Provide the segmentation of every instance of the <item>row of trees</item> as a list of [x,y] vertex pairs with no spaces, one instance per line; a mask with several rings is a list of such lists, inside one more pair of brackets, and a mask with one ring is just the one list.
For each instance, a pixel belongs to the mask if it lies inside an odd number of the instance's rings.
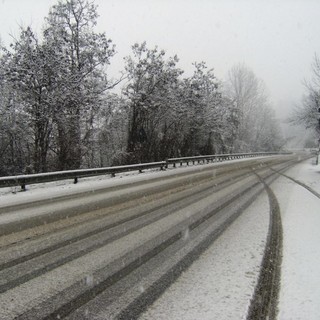
[[303,96],[301,104],[296,107],[292,115],[291,120],[292,123],[301,125],[315,134],[316,138],[313,143],[313,147],[319,143],[314,143],[319,139],[320,129],[319,115],[320,105],[320,63],[319,56],[315,55],[311,66],[312,70],[312,78],[304,83],[306,91],[305,95]]
[[[268,101],[263,84],[247,67],[239,65],[230,70],[227,81],[222,82],[216,78],[212,69],[208,69],[204,62],[194,64],[194,73],[189,77],[183,77],[183,71],[178,66],[178,56],[167,58],[165,52],[157,48],[149,49],[145,43],[133,45],[131,56],[125,58],[125,67],[122,78],[117,81],[109,81],[107,67],[115,53],[115,47],[105,34],[94,31],[98,15],[96,6],[88,0],[64,0],[52,7],[45,22],[44,30],[40,38],[29,27],[21,29],[20,36],[7,48],[2,47],[0,66],[0,176],[27,172],[39,172],[162,160],[168,157],[233,152],[278,150],[282,144],[277,122]],[[118,91],[111,90],[117,86]]]

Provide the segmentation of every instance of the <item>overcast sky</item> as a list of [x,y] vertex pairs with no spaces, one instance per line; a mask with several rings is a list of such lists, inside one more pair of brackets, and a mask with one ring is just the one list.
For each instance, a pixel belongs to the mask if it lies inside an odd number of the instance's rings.
[[[228,71],[234,64],[245,63],[267,86],[271,99],[279,117],[283,118],[290,107],[299,101],[304,90],[302,80],[310,78],[310,66],[315,53],[320,54],[320,0],[96,0],[99,16],[97,29],[105,32],[115,43],[118,54],[111,62],[112,72],[123,67],[123,57],[129,54],[131,45],[146,40],[149,47],[157,46],[166,50],[168,56],[177,54],[180,59],[180,67],[190,75],[193,62],[205,61],[209,67],[214,69],[218,78],[224,79]],[[50,7],[58,0],[0,0],[0,36],[4,44],[8,45],[11,41],[9,34],[18,35],[18,25],[30,25],[39,32]]]

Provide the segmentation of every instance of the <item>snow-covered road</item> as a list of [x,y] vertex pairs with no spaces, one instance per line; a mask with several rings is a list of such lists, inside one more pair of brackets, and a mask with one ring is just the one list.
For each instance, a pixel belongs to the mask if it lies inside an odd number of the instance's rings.
[[246,210],[200,258],[144,313],[140,318],[144,320],[157,319],[181,319],[188,320],[201,319],[205,320],[218,319],[246,319],[247,311],[256,286],[265,245],[269,221],[269,207],[267,195],[263,193],[257,201]]
[[[15,194],[3,193],[0,208],[0,224],[5,225],[7,219],[16,219],[21,226],[20,216],[27,220],[35,215],[32,202],[37,201],[37,210],[44,216],[58,212],[54,206],[61,207],[60,198],[65,194],[69,195],[62,200],[76,208],[85,202],[91,212],[83,212],[43,225],[36,224],[33,229],[20,231],[0,237],[0,313],[5,320],[18,315],[40,319],[47,315],[65,316],[69,319],[119,319],[138,316],[142,319],[247,319],[252,299],[259,302],[256,289],[260,282],[261,270],[260,266],[264,256],[270,228],[270,191],[257,194],[265,188],[259,180],[279,176],[270,186],[279,203],[283,230],[283,254],[279,287],[278,319],[320,319],[320,272],[318,267],[320,260],[320,219],[319,200],[320,186],[320,166],[312,166],[312,160],[305,161],[284,172],[280,171],[291,161],[278,165],[276,158],[268,160],[239,161],[236,165],[205,165],[198,168],[180,168],[176,171],[158,172],[120,179],[92,181],[88,184],[54,186],[50,189],[36,188],[30,192]],[[42,197],[50,193],[49,212]],[[108,284],[115,277],[121,277],[115,285]],[[132,199],[127,200],[126,192],[134,195]],[[124,277],[119,275],[124,272],[128,274]],[[22,203],[28,203],[24,209]]]
[[[246,212],[231,225],[228,229],[165,293],[140,317],[144,320],[158,319],[246,319],[250,299],[254,291],[264,248],[266,232],[269,222],[268,217],[269,213],[268,202],[264,193]],[[320,199],[306,189],[286,177],[282,176],[271,184],[271,188],[276,195],[280,206],[283,229],[283,252],[278,313],[278,320],[301,319],[320,319]],[[296,179],[320,193],[320,166],[313,165],[314,159],[310,159],[287,171],[286,175]]]

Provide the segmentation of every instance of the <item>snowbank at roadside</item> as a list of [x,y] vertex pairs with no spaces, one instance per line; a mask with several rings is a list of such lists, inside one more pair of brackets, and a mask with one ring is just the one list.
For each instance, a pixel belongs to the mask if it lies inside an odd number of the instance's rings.
[[[278,320],[297,319],[304,319],[313,320],[320,319],[320,211],[320,199],[306,189],[284,177],[279,179],[272,187],[279,200],[283,227],[283,258],[281,272],[281,283],[278,308],[279,308]],[[320,193],[320,165],[315,166],[313,158],[295,167],[286,172],[287,175],[305,184]]]

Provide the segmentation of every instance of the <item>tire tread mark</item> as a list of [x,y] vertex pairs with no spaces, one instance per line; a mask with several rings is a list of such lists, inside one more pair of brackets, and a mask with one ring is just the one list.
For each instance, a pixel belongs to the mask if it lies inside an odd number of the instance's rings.
[[[144,216],[155,210],[163,209],[165,207],[161,204],[153,208],[144,211],[129,217],[107,225],[103,227],[96,228],[79,236],[55,244],[38,251],[34,252],[30,254],[13,259],[0,265],[0,271],[6,269],[35,258],[55,250],[65,247],[69,245],[85,239],[89,237],[106,231],[110,229]],[[239,180],[245,176],[249,176],[251,172],[246,172],[231,178],[229,178],[216,185],[211,185],[204,189],[202,189],[193,195],[202,193],[211,189],[215,192],[220,190]],[[191,197],[189,194],[178,199],[178,201],[182,201]],[[176,199],[166,203],[166,207],[171,205],[177,201]]]
[[297,179],[295,179],[285,174],[278,171],[279,170],[271,169],[272,170],[282,176],[292,181],[301,186],[307,190],[320,199],[320,194],[314,190],[309,186]]
[[[171,284],[178,279],[181,274],[191,266],[193,262],[197,260],[209,246],[213,244],[226,229],[253,203],[255,199],[263,190],[263,189],[257,191],[257,186],[261,184],[258,182],[251,188],[245,190],[248,192],[253,190],[254,194],[249,197],[235,212],[214,231],[212,232],[181,260],[172,267],[167,273],[162,276],[146,290],[115,317],[116,320],[135,320],[139,318],[140,314],[146,310],[156,299],[160,297]],[[191,227],[195,228],[199,225],[198,221]],[[210,218],[208,214],[205,220],[201,221],[201,223],[208,220]],[[240,194],[243,196],[245,192]],[[226,205],[221,210],[227,207]]]
[[264,319],[276,319],[277,313],[277,306],[280,283],[283,238],[282,229],[281,217],[279,204],[275,195],[264,179],[256,173],[256,174],[263,184],[269,198],[270,214],[270,220],[266,244],[265,250],[262,261],[260,272],[254,294],[249,307],[247,315],[247,320]]
[[[184,230],[178,232],[169,238],[141,256],[103,280],[92,288],[86,290],[59,307],[42,318],[46,320],[51,320],[65,317],[89,301],[95,298],[97,295],[116,282],[120,280],[143,264],[148,262],[152,258],[172,244],[180,239],[184,235]],[[191,221],[190,229],[194,229],[200,224],[206,221],[215,214],[221,210],[234,202],[247,192],[255,189],[261,183],[258,181],[247,188],[239,194],[232,197],[220,206],[196,221]],[[29,316],[36,311],[32,309],[21,315],[17,319],[21,320],[30,318]],[[45,310],[45,301],[40,308]],[[39,307],[35,308],[39,310]],[[222,231],[225,230],[226,226]]]

